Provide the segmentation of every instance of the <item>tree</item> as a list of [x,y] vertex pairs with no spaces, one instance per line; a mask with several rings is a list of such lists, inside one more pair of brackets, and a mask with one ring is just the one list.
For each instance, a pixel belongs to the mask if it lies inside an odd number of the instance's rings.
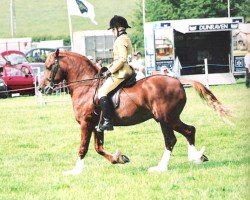
[[[153,21],[167,20],[182,19],[200,18],[223,17],[228,17],[228,9],[227,0],[145,0],[146,18],[146,22]],[[142,6],[140,2],[135,10],[133,17],[132,23],[133,27],[133,31],[131,35],[132,44],[137,46],[139,49],[143,49],[143,31]],[[230,16],[242,16],[246,18],[250,16],[250,0],[230,0]]]

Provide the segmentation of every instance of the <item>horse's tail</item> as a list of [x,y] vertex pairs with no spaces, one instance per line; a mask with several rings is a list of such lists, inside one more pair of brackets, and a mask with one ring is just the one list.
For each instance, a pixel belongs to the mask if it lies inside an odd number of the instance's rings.
[[185,85],[191,85],[196,91],[203,100],[207,102],[207,104],[213,108],[225,122],[230,123],[229,119],[230,115],[230,110],[219,101],[212,92],[201,83],[197,81],[184,79],[180,79],[181,84]]

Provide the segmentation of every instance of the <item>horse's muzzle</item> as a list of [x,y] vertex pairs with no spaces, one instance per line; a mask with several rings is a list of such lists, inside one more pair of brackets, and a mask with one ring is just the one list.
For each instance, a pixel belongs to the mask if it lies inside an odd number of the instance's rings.
[[39,87],[38,90],[43,94],[47,95],[52,94],[53,90],[54,90],[53,87],[48,85],[48,86],[43,87]]

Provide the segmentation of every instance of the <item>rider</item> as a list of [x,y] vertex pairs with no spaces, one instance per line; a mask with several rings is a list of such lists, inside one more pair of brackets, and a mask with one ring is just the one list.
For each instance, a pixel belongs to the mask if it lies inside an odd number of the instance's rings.
[[113,130],[112,115],[112,108],[111,104],[107,95],[112,91],[116,89],[122,82],[129,78],[135,73],[133,69],[129,66],[128,61],[128,57],[131,56],[132,48],[131,41],[126,32],[126,28],[132,28],[128,24],[126,19],[121,16],[115,15],[110,21],[109,28],[108,30],[112,29],[113,33],[116,38],[113,47],[113,63],[107,67],[109,69],[105,73],[108,78],[105,81],[98,91],[98,96],[103,113],[104,123],[99,126],[100,130]]

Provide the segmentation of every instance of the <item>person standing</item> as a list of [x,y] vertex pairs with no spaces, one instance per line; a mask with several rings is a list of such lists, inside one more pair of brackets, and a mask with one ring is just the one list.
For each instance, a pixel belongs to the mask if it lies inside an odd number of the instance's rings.
[[167,66],[162,66],[160,70],[162,75],[167,75],[172,77],[177,78],[176,74],[171,71]]
[[112,111],[113,109],[110,101],[107,95],[114,90],[123,82],[130,77],[135,73],[132,67],[129,66],[128,61],[128,57],[131,56],[132,48],[131,40],[126,32],[126,28],[132,28],[128,24],[127,20],[121,16],[115,15],[110,21],[108,30],[112,29],[113,34],[116,38],[113,47],[113,63],[108,66],[108,70],[104,73],[108,77],[98,91],[98,96],[103,115],[104,122],[98,126],[101,131],[108,130],[113,130],[112,115]]
[[137,74],[136,79],[137,80],[141,80],[139,79],[145,78],[145,69],[144,62],[142,58],[142,55],[139,51],[134,53],[134,58],[133,58],[131,63],[130,64],[134,69]]

